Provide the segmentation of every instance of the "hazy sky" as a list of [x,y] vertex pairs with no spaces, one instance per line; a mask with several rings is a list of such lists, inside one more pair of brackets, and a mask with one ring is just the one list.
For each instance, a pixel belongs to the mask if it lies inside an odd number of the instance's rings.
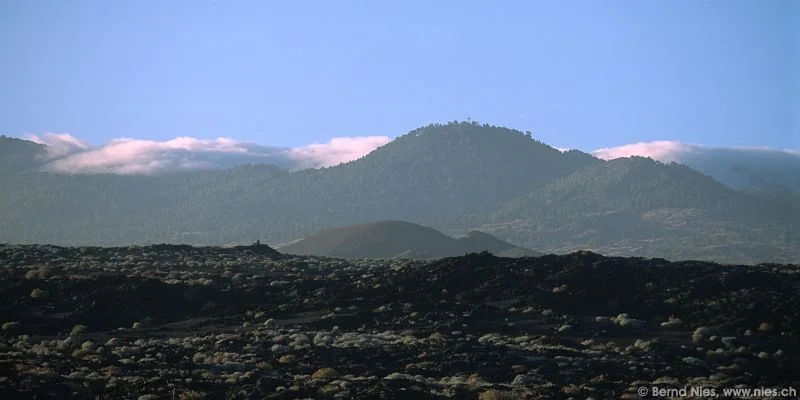
[[554,145],[587,150],[641,141],[674,140],[717,146],[763,146],[800,149],[800,1],[441,1],[202,1],[46,1],[29,0],[0,2],[0,133],[16,136],[64,131],[98,145],[117,137],[163,140],[180,136],[211,138],[222,136],[276,146],[300,146],[337,136],[398,135],[425,124],[466,118],[535,132],[534,136]]

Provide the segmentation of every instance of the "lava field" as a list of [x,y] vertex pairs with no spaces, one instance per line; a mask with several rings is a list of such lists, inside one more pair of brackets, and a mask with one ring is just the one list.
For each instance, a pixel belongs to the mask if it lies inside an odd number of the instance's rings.
[[800,266],[785,265],[734,266],[702,262],[606,257],[588,252],[515,259],[480,253],[428,262],[396,260],[346,260],[282,255],[263,245],[222,248],[165,245],[113,248],[0,245],[0,398],[79,399],[352,399],[582,399],[639,398],[637,387],[800,387]]

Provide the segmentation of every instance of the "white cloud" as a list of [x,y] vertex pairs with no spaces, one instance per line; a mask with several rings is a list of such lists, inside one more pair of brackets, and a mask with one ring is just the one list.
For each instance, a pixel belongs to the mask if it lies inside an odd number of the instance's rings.
[[27,139],[47,145],[49,161],[44,168],[53,172],[77,173],[149,174],[172,171],[231,167],[248,163],[264,163],[273,164],[289,169],[315,168],[335,165],[362,157],[378,147],[391,141],[387,136],[347,137],[333,138],[327,143],[291,148],[264,146],[225,137],[213,139],[202,139],[191,137],[179,137],[165,141],[143,140],[128,138],[113,139],[104,145],[95,147],[69,134],[46,133],[42,135],[28,135]]
[[800,155],[800,150],[790,149],[777,149],[766,147],[742,147],[718,148],[695,144],[673,141],[656,141],[652,142],[642,142],[615,147],[595,150],[590,154],[605,160],[634,156],[648,157],[663,162],[685,162],[686,160],[713,155],[737,155],[743,157],[765,156]]
[[608,160],[619,158],[635,156],[647,157],[664,162],[680,162],[681,155],[706,148],[703,146],[673,141],[655,141],[653,142],[642,142],[610,148],[604,148],[593,151],[591,154],[601,159]]
[[[390,142],[388,136],[336,137],[327,142],[292,148],[265,146],[226,137],[207,139],[184,136],[162,141],[118,138],[100,146],[93,147],[85,141],[66,133],[46,133],[39,135],[27,135],[28,139],[47,146],[48,156],[44,169],[55,172],[76,173],[152,174],[166,172],[204,169],[227,168],[249,163],[267,163],[291,170],[332,166],[357,159]],[[712,176],[732,186],[741,187],[754,180],[773,181],[799,187],[800,167],[800,151],[763,148],[716,148],[674,141],[655,141],[629,144],[617,147],[598,149],[590,154],[608,160],[622,157],[637,156],[649,157],[662,162],[679,162]],[[562,152],[569,149],[557,148]]]
[[48,132],[41,135],[26,135],[26,139],[41,144],[46,145],[49,157],[54,158],[66,155],[74,152],[86,150],[90,148],[90,145],[86,142],[66,133],[52,133]]
[[611,148],[598,149],[591,154],[604,160],[634,156],[648,157],[665,163],[674,162],[684,164],[733,187],[762,186],[780,186],[800,191],[800,151],[793,149],[777,149],[762,147],[734,148],[718,148],[672,141],[657,141],[646,143],[637,143]]
[[357,159],[366,155],[375,149],[390,142],[390,138],[386,136],[368,136],[366,137],[337,137],[324,144],[313,144],[303,147],[292,149],[288,151],[288,156],[293,159],[301,163],[305,167],[323,167],[336,165]]

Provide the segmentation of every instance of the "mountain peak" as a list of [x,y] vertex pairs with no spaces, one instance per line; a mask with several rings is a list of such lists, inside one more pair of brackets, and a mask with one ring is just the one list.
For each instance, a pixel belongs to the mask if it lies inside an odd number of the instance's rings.
[[514,129],[493,125],[486,123],[480,123],[473,121],[455,121],[446,123],[434,123],[414,129],[408,133],[397,138],[417,138],[422,137],[429,138],[433,137],[442,138],[448,138],[459,137],[463,138],[472,137],[482,137],[521,138],[541,144],[543,143],[533,138],[531,132],[524,132]]

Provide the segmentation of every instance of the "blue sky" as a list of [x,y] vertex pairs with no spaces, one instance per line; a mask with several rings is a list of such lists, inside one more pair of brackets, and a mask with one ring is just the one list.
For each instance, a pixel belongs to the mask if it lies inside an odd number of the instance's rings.
[[800,149],[800,1],[441,1],[201,1],[27,1],[2,1],[0,11],[0,133],[14,136],[64,131],[98,145],[117,137],[162,140],[184,135],[202,138],[230,137],[273,146],[299,146],[340,136],[398,135],[431,122],[471,119],[535,132],[534,136],[552,145],[589,150],[641,141],[673,140],[717,146],[763,146]]

